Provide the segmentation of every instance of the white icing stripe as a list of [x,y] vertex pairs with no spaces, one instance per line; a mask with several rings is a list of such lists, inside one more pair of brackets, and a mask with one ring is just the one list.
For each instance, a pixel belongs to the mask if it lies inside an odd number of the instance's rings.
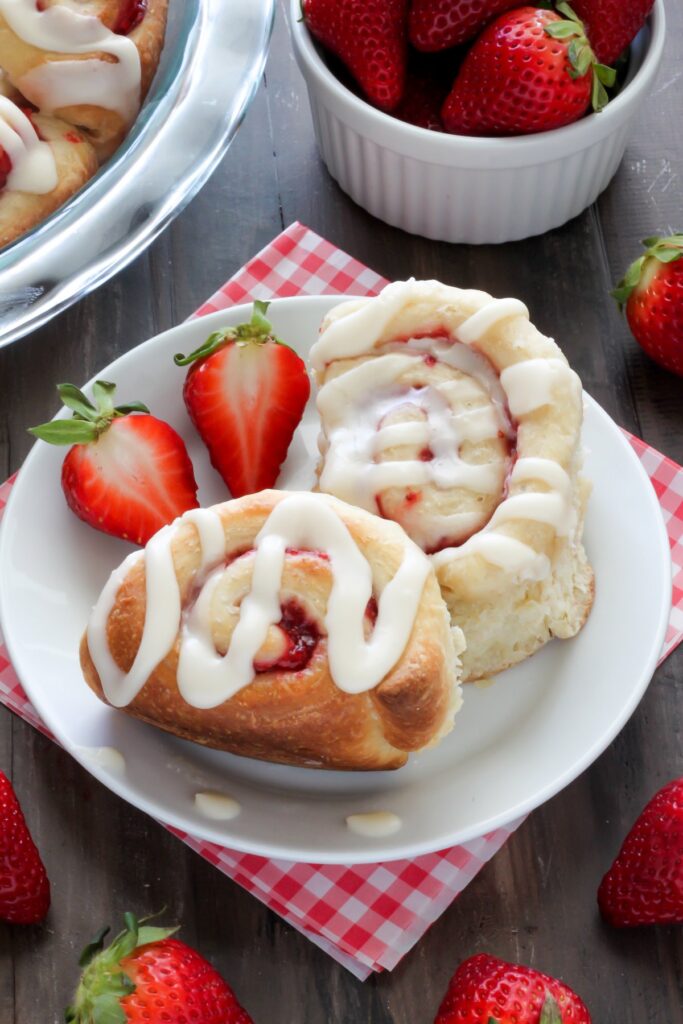
[[365,838],[382,838],[396,834],[402,826],[402,820],[398,815],[387,811],[376,811],[349,815],[346,819],[346,823],[349,830]]
[[507,395],[509,407],[513,416],[518,417],[535,411],[552,402],[555,389],[560,387],[576,389],[580,394],[581,384],[575,372],[562,359],[530,359],[512,365],[501,372],[500,381]]
[[550,560],[543,554],[539,554],[522,542],[504,534],[482,531],[458,548],[446,548],[431,557],[434,567],[439,569],[454,561],[473,555],[479,554],[487,561],[508,573],[526,579],[543,579],[550,573]]
[[48,143],[41,140],[29,118],[14,103],[4,96],[0,96],[0,147],[5,150],[10,160],[12,167],[7,179],[7,187],[11,190],[37,194],[46,194],[54,190],[58,183],[58,173],[54,155]]
[[[411,633],[430,566],[428,558],[407,538],[402,564],[379,595],[377,620],[369,640],[364,637],[364,613],[373,589],[372,569],[327,498],[313,494],[290,494],[274,508],[256,539],[251,589],[240,605],[239,619],[225,657],[217,653],[212,637],[212,601],[226,568],[219,564],[204,582],[192,610],[184,623],[171,546],[179,522],[187,519],[196,525],[201,542],[206,544],[198,577],[225,558],[227,547],[220,515],[211,510],[194,510],[157,534],[143,553],[134,553],[113,573],[93,611],[88,628],[88,646],[108,701],[119,708],[132,701],[156,666],[174,646],[180,629],[180,646],[177,678],[179,691],[188,704],[198,708],[217,707],[254,679],[254,660],[270,628],[281,619],[280,588],[286,548],[293,547],[323,550],[329,557],[333,580],[325,618],[330,672],[336,686],[348,693],[361,693],[378,685],[401,657]],[[143,556],[146,562],[146,614],[141,644],[129,674],[122,673],[112,659],[107,640],[107,622],[120,587],[133,563]]]
[[525,481],[540,480],[545,483],[550,489],[555,490],[562,494],[566,501],[570,502],[572,498],[572,485],[568,474],[558,463],[548,459],[536,457],[523,457],[518,459],[514,466],[510,480],[511,485]]
[[0,0],[0,13],[16,36],[29,45],[46,52],[72,55],[104,53],[115,58],[115,63],[94,58],[82,61],[67,61],[53,60],[35,67],[23,76],[18,85],[23,94],[42,110],[48,112],[76,104],[89,104],[118,112],[127,121],[132,121],[140,104],[141,65],[137,47],[131,39],[111,32],[97,17],[82,14],[69,7],[58,5],[39,10],[34,0]]
[[523,493],[509,497],[498,506],[491,519],[489,525],[491,529],[504,522],[523,519],[548,525],[553,527],[558,536],[566,536],[570,533],[572,525],[570,511],[563,496],[557,493]]
[[466,320],[456,331],[457,338],[469,346],[481,339],[490,329],[506,319],[516,316],[522,316],[528,320],[529,314],[528,309],[521,301],[511,298],[493,300]]
[[[402,380],[423,380],[429,372],[423,355],[433,355],[461,371],[459,363],[472,367],[471,359],[460,360],[460,349],[473,357],[476,371],[481,360],[459,343],[447,345],[433,339],[412,339],[398,347],[391,346],[389,353],[380,348],[376,358],[360,363],[324,385],[318,393],[318,408],[326,428],[326,449],[320,477],[320,489],[371,511],[376,511],[376,496],[391,487],[408,488],[432,485],[442,490],[460,488],[493,495],[503,486],[504,468],[502,461],[474,465],[461,458],[460,449],[464,442],[476,443],[497,437],[502,423],[490,405],[456,412],[448,397],[481,401],[488,384],[485,380],[471,381],[462,388],[440,386],[413,387]],[[419,538],[428,548],[445,536],[462,536],[483,521],[481,516],[470,514],[422,517]],[[425,462],[419,458],[378,460],[388,449],[407,444],[430,451],[433,457]],[[388,416],[405,408],[421,418],[383,425]],[[444,382],[456,386],[461,380]]]

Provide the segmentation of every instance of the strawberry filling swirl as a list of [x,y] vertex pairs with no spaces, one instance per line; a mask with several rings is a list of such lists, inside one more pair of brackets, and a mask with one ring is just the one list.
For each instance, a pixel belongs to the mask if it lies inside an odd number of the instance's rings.
[[399,523],[427,554],[460,546],[485,527],[504,498],[516,454],[516,429],[496,368],[477,347],[441,333],[397,339],[376,349],[374,358],[357,364],[323,385],[318,403],[326,425],[320,488]]
[[[303,600],[291,596],[281,602],[281,619],[270,628],[266,640],[253,661],[253,669],[257,675],[269,672],[300,672],[306,669],[320,642],[326,638],[326,630],[315,611],[307,607]],[[372,633],[378,616],[378,606],[376,598],[372,596],[365,607],[364,620],[366,638]],[[329,556],[323,551],[298,548],[288,548],[286,554],[291,558],[304,557],[329,564]],[[238,564],[243,560],[253,560],[255,548],[234,552],[226,561],[224,567],[226,571],[235,566],[240,571]],[[198,579],[194,584],[192,599],[183,614],[186,620],[203,585],[204,579]],[[239,596],[235,603],[239,605]]]

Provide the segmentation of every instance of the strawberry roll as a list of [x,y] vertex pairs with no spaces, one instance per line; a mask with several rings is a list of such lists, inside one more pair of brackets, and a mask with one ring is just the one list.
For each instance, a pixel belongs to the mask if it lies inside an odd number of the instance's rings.
[[100,161],[107,159],[120,144],[136,116],[156,71],[164,41],[168,0],[80,0],[77,6],[64,0],[0,0],[0,66],[4,68],[11,83],[40,111],[58,116],[86,133],[96,150]]
[[483,292],[412,280],[388,285],[378,297],[339,304],[326,318],[311,356],[319,387],[317,403],[321,418],[319,489],[400,524],[431,559],[454,624],[462,628],[468,645],[462,661],[465,680],[483,679],[529,656],[553,636],[567,638],[576,635],[588,616],[593,600],[593,576],[580,538],[589,487],[581,475],[582,388],[558,346],[531,325],[526,307],[516,299],[495,299]]
[[[56,118],[22,109],[6,95],[0,94],[0,247],[7,245],[38,224],[82,187],[97,170],[97,159],[89,142],[71,126]],[[9,92],[5,84],[0,82],[0,93]]]
[[267,490],[210,508],[191,510],[154,536],[144,551],[131,554],[112,575],[94,609],[81,645],[81,662],[86,681],[101,700],[159,728],[204,745],[263,760],[305,767],[370,770],[402,767],[410,752],[433,745],[450,730],[460,703],[458,655],[463,645],[460,630],[453,630],[430,561],[398,526],[325,495]]

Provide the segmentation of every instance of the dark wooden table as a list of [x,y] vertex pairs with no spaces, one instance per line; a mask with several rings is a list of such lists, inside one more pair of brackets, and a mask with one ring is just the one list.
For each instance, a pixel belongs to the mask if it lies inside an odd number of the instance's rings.
[[[0,1023],[49,1024],[59,1021],[74,982],[78,949],[103,922],[118,922],[126,909],[146,913],[164,906],[183,923],[183,936],[208,956],[231,983],[257,1023],[277,1020],[287,1024],[430,1024],[452,969],[466,956],[483,949],[563,976],[586,998],[596,1024],[671,1024],[683,1020],[683,933],[676,927],[618,933],[603,927],[595,910],[595,889],[636,812],[659,786],[683,771],[683,649],[660,667],[640,707],[619,737],[590,770],[531,817],[393,973],[361,983],[151,820],[96,783],[70,757],[4,709],[0,709],[0,766],[12,776],[53,883],[53,907],[43,928],[0,927]],[[666,0],[669,36],[664,68],[638,123],[616,179],[594,207],[563,228],[529,241],[497,247],[450,246],[412,237],[372,219],[341,193],[318,160],[304,87],[292,57],[281,7],[265,81],[228,156],[205,189],[147,253],[108,284],[37,333],[0,352],[0,475],[18,469],[31,444],[25,429],[56,412],[56,381],[84,381],[116,356],[182,320],[284,226],[297,218],[388,277],[425,276],[523,298],[539,328],[557,337],[588,389],[616,421],[683,463],[683,382],[649,362],[633,341],[608,292],[646,235],[682,227],[683,143],[679,127],[683,103],[683,10],[678,0]]]

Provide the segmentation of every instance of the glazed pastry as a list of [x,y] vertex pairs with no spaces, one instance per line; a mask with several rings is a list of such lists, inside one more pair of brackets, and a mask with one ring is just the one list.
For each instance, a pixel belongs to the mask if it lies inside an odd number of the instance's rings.
[[93,149],[87,140],[71,126],[53,117],[24,111],[4,95],[0,95],[0,247],[5,246],[39,223],[81,188],[97,170],[97,160]]
[[113,573],[93,611],[80,651],[85,679],[100,699],[168,732],[221,750],[283,764],[342,769],[394,769],[406,763],[408,753],[434,744],[449,731],[460,702],[458,673],[462,634],[452,628],[430,562],[398,526],[321,494],[264,491],[207,509],[191,511],[158,533],[143,552],[135,552]]
[[0,66],[4,68],[11,83],[40,111],[56,115],[86,132],[101,160],[107,159],[119,145],[135,118],[157,68],[164,39],[168,0],[81,0],[76,4],[67,0],[0,0]]
[[587,618],[593,600],[593,577],[581,540],[588,485],[581,475],[582,388],[557,345],[531,325],[526,307],[516,299],[496,300],[484,292],[447,287],[435,281],[392,283],[378,297],[339,304],[326,317],[311,357],[319,385],[318,405],[322,423],[319,489],[398,522],[430,555],[453,620],[462,628],[468,645],[462,662],[465,680],[484,678],[526,658],[552,637],[575,636]]

